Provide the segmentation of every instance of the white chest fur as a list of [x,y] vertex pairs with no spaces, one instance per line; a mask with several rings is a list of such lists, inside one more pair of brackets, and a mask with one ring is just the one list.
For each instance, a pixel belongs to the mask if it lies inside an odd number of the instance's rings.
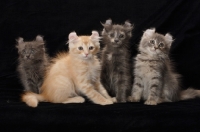
[[112,53],[108,53],[110,54],[107,54],[107,59],[110,61],[112,58]]

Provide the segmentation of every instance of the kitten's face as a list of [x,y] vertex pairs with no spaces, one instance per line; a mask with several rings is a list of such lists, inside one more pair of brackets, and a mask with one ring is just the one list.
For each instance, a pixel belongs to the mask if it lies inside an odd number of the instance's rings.
[[70,33],[69,38],[69,45],[70,53],[77,56],[79,58],[85,60],[91,59],[99,50],[100,46],[99,41],[99,34],[95,31],[93,31],[91,36],[80,36],[78,37],[75,32]]
[[140,51],[150,55],[163,56],[168,55],[172,41],[172,36],[168,34],[165,35],[165,36],[161,34],[155,33],[155,29],[149,29],[145,31],[142,38],[140,43],[139,48]]
[[107,20],[105,24],[101,24],[105,27],[104,28],[102,33],[103,37],[107,37],[105,38],[109,41],[109,45],[110,43],[112,47],[120,47],[124,44],[124,40],[127,38],[130,38],[132,34],[131,33],[131,32],[133,28],[131,24],[127,21],[126,21],[124,25],[112,25],[112,20],[110,19],[108,20]]
[[18,41],[18,43],[16,47],[18,48],[19,57],[23,58],[22,59],[26,61],[37,60],[41,59],[45,51],[44,47],[44,43],[43,39],[39,36],[37,36],[36,39],[37,40],[26,42],[23,41],[23,38],[20,38],[16,41]]

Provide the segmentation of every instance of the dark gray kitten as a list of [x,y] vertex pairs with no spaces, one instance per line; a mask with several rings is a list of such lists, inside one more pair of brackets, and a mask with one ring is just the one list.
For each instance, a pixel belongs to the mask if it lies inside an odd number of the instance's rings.
[[132,102],[137,102],[143,99],[147,105],[157,105],[158,103],[165,102],[170,102],[187,99],[192,98],[199,96],[200,96],[200,90],[195,90],[190,88],[186,90],[182,91],[180,91],[179,80],[180,82],[180,75],[175,72],[173,68],[173,64],[171,62],[169,58],[169,51],[173,40],[171,35],[167,33],[165,36],[161,34],[156,33],[154,28],[152,29],[147,29],[144,33],[140,42],[139,47],[139,51],[140,53],[136,56],[134,66],[134,84],[132,90],[132,96],[128,99]]
[[27,91],[31,91],[37,93],[41,92],[40,91],[40,87],[43,81],[44,75],[47,67],[49,63],[48,60],[48,56],[45,51],[45,47],[44,45],[45,43],[42,37],[38,35],[37,37],[36,35],[36,39],[37,40],[24,42],[22,37],[18,38],[16,48],[17,46],[19,56],[18,61],[19,62],[17,70],[19,72],[19,76],[24,87],[24,90]]
[[114,25],[112,24],[112,20],[109,19],[103,24],[104,28],[102,32],[102,42],[105,46],[102,52],[101,60],[102,66],[101,77],[101,81],[103,85],[111,96],[116,97],[118,103],[119,102],[126,102],[127,100],[128,93],[131,89],[132,84],[132,80],[131,69],[132,69],[130,59],[131,61],[131,55],[129,51],[129,41],[132,35],[132,31],[133,27],[127,20],[124,25]]

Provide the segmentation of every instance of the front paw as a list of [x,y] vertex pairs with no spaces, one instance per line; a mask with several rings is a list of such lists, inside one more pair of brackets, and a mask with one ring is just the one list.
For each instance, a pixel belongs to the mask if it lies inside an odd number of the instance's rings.
[[126,103],[128,101],[125,99],[117,99],[117,103]]
[[106,99],[106,100],[98,104],[103,105],[108,105],[113,104],[113,101],[112,101],[108,99]]
[[130,102],[139,102],[140,100],[140,98],[137,98],[130,96],[128,98],[129,103]]
[[116,103],[117,101],[116,97],[112,97],[111,100],[113,103]]
[[146,100],[144,104],[149,105],[157,105],[158,104],[157,101],[153,100]]

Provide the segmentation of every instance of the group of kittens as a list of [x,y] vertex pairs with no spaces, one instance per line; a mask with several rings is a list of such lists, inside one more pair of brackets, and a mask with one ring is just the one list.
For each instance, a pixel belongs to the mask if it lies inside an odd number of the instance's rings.
[[[101,37],[97,31],[92,31],[91,36],[77,36],[76,32],[71,32],[68,37],[68,41],[69,51],[58,53],[52,60],[46,53],[43,37],[38,35],[34,41],[24,41],[23,38],[18,38],[16,47],[18,48],[19,58],[18,72],[25,91],[22,95],[22,101],[31,107],[37,107],[39,102],[66,103],[83,103],[86,97],[94,103],[102,105],[107,105],[115,103],[128,102],[138,102],[143,100],[145,105],[156,105],[163,102],[171,102],[199,97],[200,97],[200,90],[189,88],[186,90],[181,90],[179,85],[180,81],[180,75],[175,72],[173,68],[173,65],[169,57],[169,51],[173,40],[172,36],[168,33],[164,35],[155,32],[155,28],[148,29],[144,32],[138,47],[139,52],[135,58],[133,58],[133,65],[131,60],[130,45],[130,39],[132,35],[133,25],[127,20],[123,25],[117,24],[112,24],[112,20],[108,19],[105,23],[101,24],[104,26]],[[103,49],[100,48],[100,42],[102,43]]]

